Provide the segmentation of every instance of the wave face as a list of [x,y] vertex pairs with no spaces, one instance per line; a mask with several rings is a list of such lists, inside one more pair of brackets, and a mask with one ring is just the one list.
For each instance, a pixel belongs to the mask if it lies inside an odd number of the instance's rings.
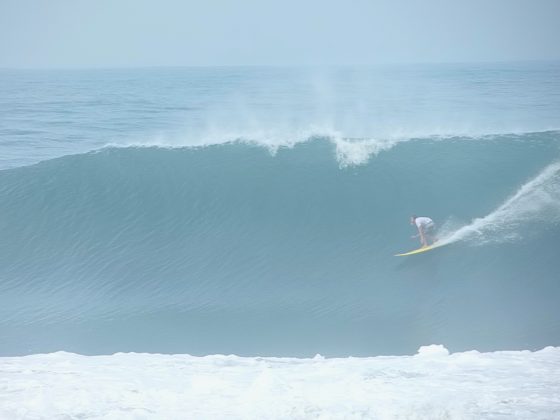
[[[49,160],[35,165],[0,171],[0,348],[3,355],[63,350],[88,354],[128,351],[204,354],[227,353],[295,356],[334,355],[411,354],[424,343],[444,343],[451,351],[540,348],[560,344],[560,261],[557,256],[560,243],[560,135],[559,131],[481,137],[419,138],[397,144],[358,165],[342,165],[339,146],[333,139],[318,137],[270,152],[264,148],[239,142],[202,147],[176,148],[140,147],[111,148]],[[434,218],[448,246],[415,257],[395,258],[393,254],[418,247],[407,218],[413,213]],[[367,144],[347,142],[358,154]]]

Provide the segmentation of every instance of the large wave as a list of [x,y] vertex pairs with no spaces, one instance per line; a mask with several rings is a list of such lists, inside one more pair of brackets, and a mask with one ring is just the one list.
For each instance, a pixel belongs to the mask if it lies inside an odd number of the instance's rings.
[[[273,153],[244,141],[201,147],[174,148],[146,147],[109,148],[0,172],[0,337],[3,355],[60,350],[93,353],[129,350],[199,354],[223,353],[293,355],[402,354],[414,351],[420,343],[441,342],[454,351],[475,347],[479,350],[533,348],[559,343],[557,257],[560,234],[558,224],[558,132],[476,137],[433,138],[381,143],[365,139],[343,140],[316,138],[276,148]],[[417,247],[407,220],[411,213],[430,216],[439,224],[453,222],[459,225],[446,240],[451,245],[417,257],[397,260],[392,254]],[[500,244],[504,237],[522,239]],[[486,246],[467,247],[474,240]]]

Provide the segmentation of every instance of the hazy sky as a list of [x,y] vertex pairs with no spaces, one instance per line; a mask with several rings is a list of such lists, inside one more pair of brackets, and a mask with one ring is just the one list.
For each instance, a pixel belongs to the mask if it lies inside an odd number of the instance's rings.
[[375,64],[409,62],[446,62],[560,59],[560,0],[339,0],[197,0],[0,0],[0,67],[101,67],[199,65],[290,65]]

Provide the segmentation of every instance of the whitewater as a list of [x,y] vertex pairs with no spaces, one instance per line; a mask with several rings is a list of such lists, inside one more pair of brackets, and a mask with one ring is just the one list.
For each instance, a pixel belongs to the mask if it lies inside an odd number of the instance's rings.
[[254,358],[220,355],[197,357],[184,355],[128,354],[88,357],[62,352],[18,358],[3,358],[0,362],[1,372],[0,417],[5,418],[66,418],[141,419],[145,418],[264,419],[473,419],[500,419],[505,418],[547,420],[557,418],[560,413],[560,349],[548,347],[537,352],[510,352],[480,353],[475,351],[451,354],[442,346],[433,345],[420,348],[415,356],[330,359],[318,355],[309,359],[261,357]]
[[[552,419],[560,416],[560,261],[557,256],[560,243],[560,68],[558,62],[323,69],[265,68],[211,68],[45,71],[0,70],[0,418],[136,418],[499,419]],[[418,256],[395,259],[394,254],[419,247],[408,219],[412,213],[435,219],[440,247]]]

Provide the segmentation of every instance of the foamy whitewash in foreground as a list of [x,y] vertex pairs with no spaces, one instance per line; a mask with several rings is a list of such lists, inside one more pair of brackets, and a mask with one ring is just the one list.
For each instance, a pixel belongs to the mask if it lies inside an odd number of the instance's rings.
[[120,353],[109,356],[84,356],[62,352],[50,354],[0,358],[0,419],[82,418],[97,419],[402,419],[560,419],[560,347],[548,347],[538,351],[507,351],[484,353],[474,351],[450,354],[443,346],[432,345],[420,348],[416,356],[326,359],[318,355],[312,359],[226,356],[216,355],[203,356]]

